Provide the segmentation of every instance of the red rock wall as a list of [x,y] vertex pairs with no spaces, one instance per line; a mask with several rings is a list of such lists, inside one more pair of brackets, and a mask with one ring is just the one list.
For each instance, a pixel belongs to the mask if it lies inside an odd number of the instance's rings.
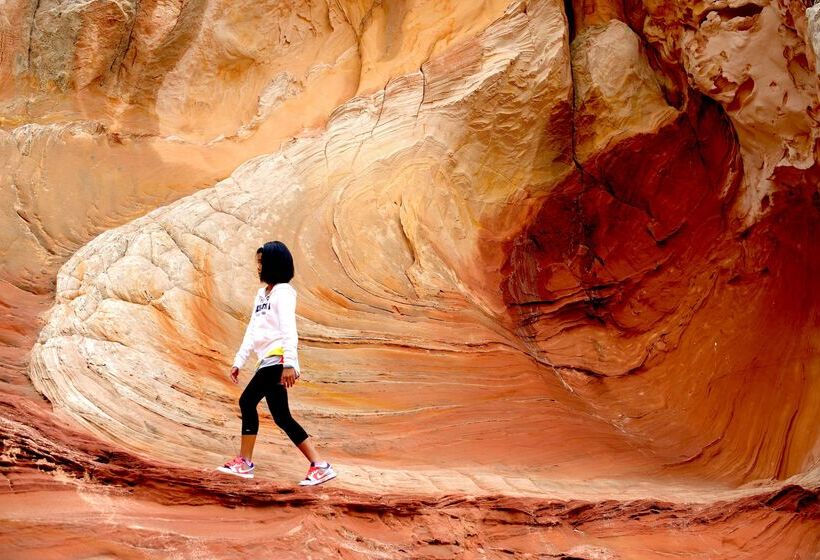
[[[816,554],[820,463],[820,324],[816,291],[820,216],[816,18],[801,1],[716,2],[615,1],[254,3],[194,2],[43,2],[8,2],[0,32],[0,307],[0,427],[4,489],[0,546],[17,555],[162,557],[138,547],[146,538],[182,555],[241,552],[330,556],[654,558],[811,558]],[[236,441],[238,390],[227,382],[224,371],[241,333],[254,280],[251,255],[261,239],[286,236],[297,256],[304,377],[292,402],[344,474],[333,488],[309,494],[289,488],[303,470],[288,443],[271,430],[260,436],[259,480],[243,487],[209,472]],[[240,503],[257,507],[227,514],[256,524],[228,546],[210,522]]]
[[507,287],[510,308],[535,354],[596,410],[648,443],[675,471],[740,483],[763,478],[786,478],[817,465],[817,403],[802,398],[818,390],[817,299],[811,290],[817,262],[801,252],[819,243],[816,187],[806,188],[807,173],[793,185],[784,185],[773,210],[754,226],[743,229],[729,214],[743,179],[735,135],[720,106],[699,96],[686,114],[657,135],[627,141],[583,169],[547,199],[539,215],[512,245]]

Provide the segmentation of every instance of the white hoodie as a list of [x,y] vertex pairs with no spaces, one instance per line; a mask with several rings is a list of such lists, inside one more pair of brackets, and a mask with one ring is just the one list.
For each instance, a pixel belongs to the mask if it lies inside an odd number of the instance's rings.
[[234,367],[241,368],[249,357],[251,350],[255,351],[259,362],[269,356],[282,355],[284,367],[293,367],[298,375],[299,369],[297,350],[298,337],[296,327],[296,291],[289,283],[279,283],[272,288],[268,297],[265,293],[266,285],[258,291],[254,301],[251,318],[247,327],[241,346],[234,359]]

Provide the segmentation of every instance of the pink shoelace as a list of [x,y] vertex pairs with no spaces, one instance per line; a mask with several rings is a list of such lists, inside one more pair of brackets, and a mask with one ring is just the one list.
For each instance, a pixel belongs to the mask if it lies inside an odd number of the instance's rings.
[[328,467],[310,466],[307,473],[306,478],[307,479],[309,479],[314,475],[327,468]]

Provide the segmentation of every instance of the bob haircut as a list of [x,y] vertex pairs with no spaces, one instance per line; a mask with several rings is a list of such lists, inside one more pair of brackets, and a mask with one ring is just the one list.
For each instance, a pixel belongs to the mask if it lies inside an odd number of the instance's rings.
[[292,255],[284,243],[277,241],[272,241],[265,244],[257,249],[256,253],[261,255],[261,270],[259,274],[260,281],[268,284],[275,285],[281,283],[287,283],[294,277],[294,267]]

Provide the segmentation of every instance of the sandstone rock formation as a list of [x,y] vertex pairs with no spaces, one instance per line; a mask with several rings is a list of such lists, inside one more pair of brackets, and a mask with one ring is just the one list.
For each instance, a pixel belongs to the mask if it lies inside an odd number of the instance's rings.
[[[498,287],[505,254],[503,245],[546,188],[569,172],[570,136],[566,127],[544,135],[548,123],[570,113],[571,92],[563,15],[558,5],[527,13],[518,5],[504,18],[441,58],[434,58],[414,74],[392,81],[383,92],[351,101],[333,114],[324,135],[302,139],[276,154],[250,160],[220,184],[102,235],[73,255],[58,277],[58,302],[33,354],[33,382],[57,407],[93,429],[102,430],[130,448],[186,457],[208,465],[228,447],[222,440],[235,434],[235,398],[224,375],[240,334],[253,288],[252,258],[260,239],[278,238],[293,246],[299,271],[301,335],[310,348],[303,350],[306,374],[308,411],[317,430],[331,432],[347,421],[355,436],[340,434],[337,444],[364,463],[373,461],[381,437],[390,449],[402,444],[396,427],[424,426],[428,413],[456,425],[477,415],[515,419],[545,397],[541,375],[504,324],[505,308]],[[407,456],[406,461],[427,463],[450,433],[413,433],[407,447],[427,449]],[[509,453],[494,421],[474,432],[499,440],[489,461]],[[522,145],[506,137],[522,118],[531,124],[533,138]],[[454,458],[476,444],[471,437],[447,446]],[[445,382],[460,390],[460,400],[440,388]],[[501,367],[489,372],[483,364],[488,358]],[[121,407],[123,397],[139,406]],[[500,53],[486,60],[481,52]],[[513,380],[510,367],[522,370]],[[529,84],[522,92],[516,81]]]
[[[820,468],[820,324],[815,290],[820,219],[816,10],[796,1],[685,2],[540,1],[411,3],[15,2],[7,10],[0,49],[3,245],[3,462],[12,491],[1,498],[18,513],[3,520],[28,534],[13,551],[35,551],[38,537],[61,554],[131,553],[141,537],[158,538],[151,517],[169,515],[175,537],[164,544],[180,554],[225,554],[225,547],[198,523],[228,504],[301,506],[299,517],[243,512],[283,539],[273,547],[247,532],[244,550],[315,555],[495,557],[505,551],[534,557],[653,558],[673,553],[695,558],[809,558],[818,548]],[[268,422],[260,434],[258,483],[243,487],[208,472],[237,446],[239,390],[226,378],[254,289],[253,251],[267,239],[282,239],[295,251],[303,375],[291,405],[343,473],[335,487],[317,494],[287,493],[278,485],[303,474],[289,443]],[[141,524],[144,534],[110,531],[75,548],[65,546],[90,528],[113,523]],[[64,513],[89,519],[66,526],[41,505],[54,495],[66,496]],[[321,536],[322,546],[299,541],[302,530]],[[171,503],[199,506],[168,514]]]
[[454,1],[393,8],[361,5],[357,2],[234,2],[128,1],[80,2],[14,0],[4,4],[0,27],[0,145],[2,213],[2,276],[31,291],[53,290],[56,267],[93,236],[228,176],[239,164],[259,154],[275,151],[281,143],[306,129],[321,127],[334,108],[358,93],[369,93],[493,21],[507,3],[497,0],[473,8]]

